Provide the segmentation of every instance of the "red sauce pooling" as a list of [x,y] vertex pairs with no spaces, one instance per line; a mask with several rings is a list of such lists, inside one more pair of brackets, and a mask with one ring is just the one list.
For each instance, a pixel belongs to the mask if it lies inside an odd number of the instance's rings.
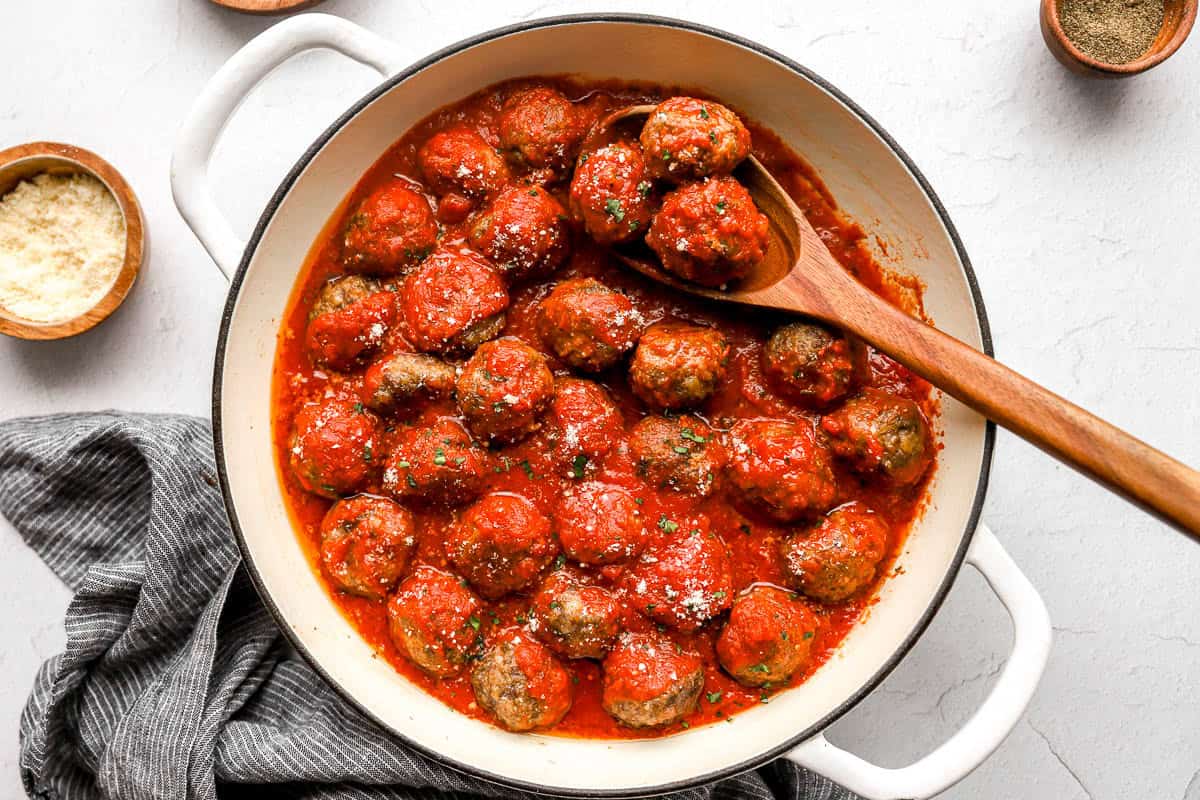
[[[458,127],[470,128],[495,147],[501,104],[517,85],[532,84],[554,86],[576,102],[588,124],[617,106],[657,101],[684,91],[651,85],[547,78],[497,85],[438,110],[407,132],[371,167],[316,240],[300,273],[279,333],[273,380],[273,435],[280,478],[298,536],[338,606],[367,642],[401,674],[457,711],[485,720],[470,686],[469,671],[441,681],[425,674],[399,653],[389,637],[386,604],[333,589],[319,564],[320,522],[333,501],[306,491],[289,467],[288,439],[294,416],[306,402],[331,394],[355,399],[361,386],[362,372],[342,375],[312,365],[304,346],[308,312],[324,282],[347,271],[341,259],[341,234],[358,203],[398,175],[420,179],[417,151],[433,134]],[[593,275],[626,295],[648,324],[666,319],[718,326],[732,346],[728,372],[715,394],[700,410],[716,429],[726,430],[740,418],[770,417],[810,422],[818,417],[784,400],[768,388],[760,366],[761,351],[772,327],[753,314],[707,305],[649,283],[621,267],[582,232],[574,230],[571,260],[550,278],[511,287],[512,301],[503,335],[514,336],[547,355],[556,377],[569,371],[549,353],[536,332],[534,310],[556,281]],[[633,490],[650,525],[661,517],[703,512],[728,546],[735,593],[755,583],[786,585],[776,551],[788,527],[743,515],[722,489],[702,500],[668,490],[652,490],[637,476],[626,448],[618,448],[596,461],[597,472],[587,477]],[[572,678],[574,699],[568,714],[550,733],[593,738],[638,738],[658,736],[723,719],[768,700],[782,685],[767,692],[738,684],[720,668],[714,648],[720,624],[710,623],[691,635],[669,630],[666,635],[702,657],[705,679],[700,707],[683,722],[657,729],[635,730],[620,725],[601,708],[601,671],[598,663],[586,659],[563,661]],[[816,173],[771,132],[748,121],[754,152],[793,197],[839,262],[863,283],[894,304],[921,315],[921,287],[916,281],[887,273],[872,259],[862,228],[842,215]],[[543,431],[498,451],[487,491],[520,493],[551,519],[556,498],[576,480],[555,458]],[[916,485],[900,488],[862,478],[839,463],[835,467],[841,502],[856,499],[885,515],[893,525],[888,557],[879,568],[877,582],[885,579],[921,506],[932,470]],[[812,603],[819,625],[811,643],[811,662],[787,684],[796,686],[820,667],[871,605],[873,590],[838,606]],[[449,532],[464,509],[415,509],[417,541],[409,569],[425,564],[453,572],[443,549]],[[916,401],[931,420],[938,412],[929,385],[889,359],[871,351],[869,385]],[[528,618],[530,596],[511,594],[485,605],[480,630],[488,642]],[[598,376],[622,410],[626,431],[645,415],[644,405],[630,392],[624,366]],[[419,425],[458,412],[451,400],[431,402],[414,421]],[[621,568],[579,566],[607,587],[620,585]],[[622,626],[629,631],[653,631],[656,623],[626,607]],[[465,243],[470,221],[444,224],[442,244]],[[567,183],[552,186],[551,194],[567,208]],[[383,452],[389,451],[393,432],[386,432]]]

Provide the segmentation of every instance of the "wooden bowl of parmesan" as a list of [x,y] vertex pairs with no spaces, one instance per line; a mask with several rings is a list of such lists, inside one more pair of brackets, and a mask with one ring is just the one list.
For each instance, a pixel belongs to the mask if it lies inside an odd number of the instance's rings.
[[107,318],[123,302],[141,269],[145,245],[145,227],[140,205],[126,181],[112,166],[92,152],[62,143],[38,142],[0,150],[0,333],[25,339],[60,339],[87,331]]

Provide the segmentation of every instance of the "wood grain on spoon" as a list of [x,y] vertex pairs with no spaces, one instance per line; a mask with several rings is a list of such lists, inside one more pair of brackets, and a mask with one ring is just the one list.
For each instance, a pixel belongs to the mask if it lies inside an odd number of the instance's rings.
[[[643,247],[618,250],[616,254],[628,265],[651,278],[686,292],[716,300],[800,313],[842,329],[863,340],[970,407],[1200,541],[1200,473],[1028,379],[964,343],[901,311],[858,282],[837,262],[790,197],[755,157],[748,157],[735,173],[770,221],[771,239],[764,262],[746,279],[723,291],[696,286],[665,272],[651,252]],[[632,106],[612,113],[595,127],[587,145],[596,147],[646,116],[654,106]]]

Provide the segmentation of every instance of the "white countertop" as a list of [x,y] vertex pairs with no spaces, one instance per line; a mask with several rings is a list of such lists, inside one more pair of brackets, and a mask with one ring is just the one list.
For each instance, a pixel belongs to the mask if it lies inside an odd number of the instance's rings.
[[[1197,312],[1197,190],[1200,185],[1200,43],[1192,43],[1156,71],[1131,81],[1103,83],[1073,77],[1052,60],[1039,37],[1036,0],[785,3],[768,0],[617,0],[605,8],[691,18],[757,40],[811,67],[852,96],[884,125],[919,164],[951,212],[977,269],[1000,359],[1186,461],[1200,464],[1200,316]],[[2,12],[8,36],[0,63],[0,147],[43,138],[94,149],[120,169],[141,197],[151,237],[150,260],[132,296],[114,318],[86,336],[60,343],[24,343],[0,337],[0,416],[110,408],[207,414],[214,338],[227,285],[175,212],[167,181],[174,130],[201,86],[226,58],[270,21],[222,11],[205,0],[73,0],[59,3],[9,3]],[[1000,434],[985,517],[1046,599],[1057,633],[1046,676],[1025,719],[989,762],[944,796],[955,798],[1200,798],[1200,548],[1007,434]],[[966,569],[927,634],[883,686],[832,728],[831,740],[886,765],[899,766],[928,751],[968,719],[1008,653],[1008,620],[976,574]],[[235,117],[213,163],[220,201],[242,233],[248,231],[278,180],[316,134],[376,81],[372,74],[329,53],[296,58],[269,79]],[[16,724],[37,666],[61,647],[67,592],[6,524],[0,523],[0,642],[0,741],[0,796],[19,792]],[[501,4],[446,0],[329,0],[320,7],[410,44],[414,58],[473,33],[522,19],[600,8],[595,4],[514,0]]]

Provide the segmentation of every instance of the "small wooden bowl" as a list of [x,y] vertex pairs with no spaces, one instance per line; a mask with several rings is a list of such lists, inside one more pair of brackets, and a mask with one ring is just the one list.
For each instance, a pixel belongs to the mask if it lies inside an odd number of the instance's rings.
[[1124,64],[1110,64],[1099,61],[1079,50],[1068,38],[1060,22],[1059,13],[1060,0],[1041,0],[1040,20],[1043,37],[1050,51],[1061,63],[1074,72],[1085,76],[1103,78],[1123,78],[1142,73],[1160,64],[1176,52],[1190,34],[1197,16],[1198,0],[1165,0],[1163,25],[1154,41],[1142,57]]
[[279,14],[303,10],[315,5],[322,0],[211,0],[215,5],[249,14],[264,15]]
[[59,174],[88,174],[102,182],[117,201],[125,220],[126,240],[124,262],[112,287],[91,309],[72,319],[50,323],[39,323],[19,317],[0,306],[0,333],[24,339],[37,340],[60,339],[76,335],[93,328],[109,316],[124,300],[140,271],[145,249],[145,226],[140,205],[130,186],[113,167],[94,153],[71,145],[47,142],[35,142],[0,151],[0,198],[8,193],[21,181],[42,173]]

